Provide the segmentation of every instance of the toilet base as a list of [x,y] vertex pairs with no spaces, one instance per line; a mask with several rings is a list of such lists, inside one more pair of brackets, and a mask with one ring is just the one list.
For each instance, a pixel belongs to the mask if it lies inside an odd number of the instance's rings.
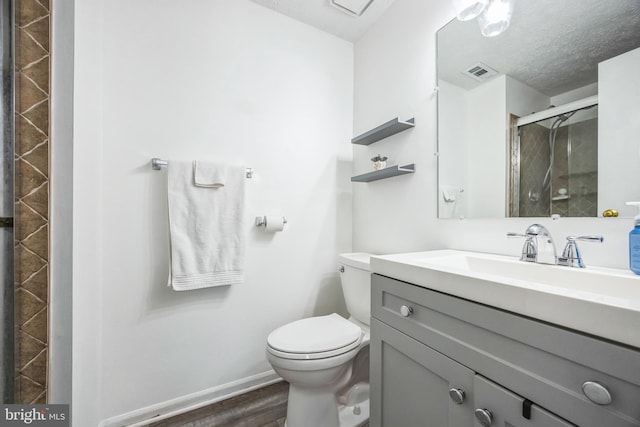
[[[346,389],[337,397],[332,393],[328,393],[309,395],[299,390],[295,392],[294,401],[288,401],[295,404],[288,406],[288,410],[295,411],[300,411],[300,404],[311,405],[304,410],[305,417],[303,421],[299,412],[292,414],[299,424],[303,422],[305,427],[324,427],[328,425],[338,427],[361,427],[368,424],[370,412],[369,387],[368,382],[357,382]],[[289,427],[286,419],[284,427]],[[308,410],[313,407],[313,411]]]
[[[355,414],[358,410],[354,411],[354,406],[349,406],[339,405],[338,407],[339,427],[361,427],[367,425],[369,418],[369,414],[370,410],[369,405],[369,400],[361,402],[357,405],[359,408],[359,414]],[[287,421],[285,419],[284,427],[288,427]]]
[[339,427],[360,427],[368,423],[370,410],[369,405],[369,399],[368,399],[353,406],[345,406],[341,405],[338,407],[339,417]]

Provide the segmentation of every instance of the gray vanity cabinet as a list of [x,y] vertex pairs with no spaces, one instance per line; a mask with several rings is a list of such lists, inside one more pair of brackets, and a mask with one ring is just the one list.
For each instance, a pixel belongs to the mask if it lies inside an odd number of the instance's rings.
[[473,424],[473,411],[467,395],[461,395],[461,404],[455,403],[449,396],[449,390],[471,390],[473,386],[474,372],[458,363],[411,338],[372,318],[371,324],[372,338],[370,346],[371,366],[380,367],[371,372],[371,384],[383,386],[371,388],[371,425],[398,427],[422,426],[445,427],[467,427]]
[[640,349],[632,348],[408,283],[372,274],[371,365],[371,427],[445,427],[450,426],[481,427],[485,425],[504,427],[640,427]]

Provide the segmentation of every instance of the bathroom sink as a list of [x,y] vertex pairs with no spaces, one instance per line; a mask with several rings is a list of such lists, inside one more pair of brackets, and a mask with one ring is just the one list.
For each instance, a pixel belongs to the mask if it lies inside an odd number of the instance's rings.
[[516,257],[452,250],[441,250],[371,257],[372,272],[499,308],[609,339],[640,348],[640,276],[623,270],[593,267],[584,269],[522,262]]

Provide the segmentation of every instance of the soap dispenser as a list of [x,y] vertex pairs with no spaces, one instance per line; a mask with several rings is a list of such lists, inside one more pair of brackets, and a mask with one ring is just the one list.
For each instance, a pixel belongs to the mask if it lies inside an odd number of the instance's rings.
[[[634,217],[634,228],[630,231],[629,236],[629,265],[631,270],[636,274],[640,275],[640,212],[639,210],[639,214]],[[628,202],[625,204],[632,206],[636,206],[640,210],[640,202]]]

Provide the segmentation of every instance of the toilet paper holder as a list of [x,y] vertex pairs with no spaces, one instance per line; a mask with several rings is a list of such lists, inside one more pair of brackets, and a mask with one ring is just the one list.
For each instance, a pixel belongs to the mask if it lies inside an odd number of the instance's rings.
[[[266,217],[264,216],[259,216],[255,218],[255,226],[257,227],[261,227],[266,225]],[[283,224],[287,224],[287,219],[284,217],[282,217],[283,221]]]

